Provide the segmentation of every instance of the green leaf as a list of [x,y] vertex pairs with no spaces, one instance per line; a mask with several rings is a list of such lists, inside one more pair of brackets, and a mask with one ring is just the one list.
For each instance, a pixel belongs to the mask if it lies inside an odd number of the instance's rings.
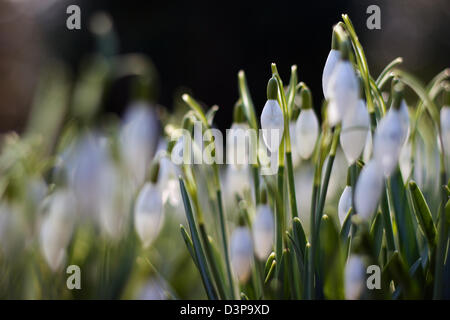
[[198,263],[193,246],[192,241],[184,226],[182,225],[180,225],[180,231],[187,248],[190,255],[195,265],[199,268]]
[[399,237],[400,252],[404,255],[409,267],[420,257],[416,236],[416,232],[413,221],[411,211],[407,197],[406,190],[404,186],[400,171],[398,167],[391,177],[389,186],[391,195],[392,207],[394,211]]
[[249,124],[252,129],[258,129],[258,126],[256,118],[255,111],[253,103],[248,87],[244,71],[242,69],[238,74],[238,83],[240,95],[242,99],[243,105],[244,106],[243,110]]
[[323,289],[325,298],[330,299],[345,299],[344,284],[344,265],[343,252],[338,231],[335,224],[327,215],[323,216],[320,228],[321,250],[321,262],[323,270],[323,282],[324,280]]
[[409,188],[411,192],[413,203],[414,211],[416,215],[419,225],[429,244],[432,249],[436,246],[436,237],[437,231],[433,221],[432,216],[430,210],[422,193],[420,189],[414,181],[410,181]]
[[375,257],[378,257],[380,252],[382,243],[383,235],[383,228],[382,213],[378,212],[374,220],[370,230],[370,234],[373,240],[374,244],[374,248],[375,252],[374,253]]
[[190,201],[189,197],[187,193],[183,179],[179,178],[181,192],[185,209],[190,231],[195,254],[197,258],[199,268],[201,277],[207,294],[209,299],[217,300],[217,294],[213,285],[206,261],[205,254],[204,254],[199,235],[194,218]]
[[346,241],[349,235],[352,223],[351,218],[353,214],[353,208],[350,208],[342,225],[340,233],[340,237],[342,241]]

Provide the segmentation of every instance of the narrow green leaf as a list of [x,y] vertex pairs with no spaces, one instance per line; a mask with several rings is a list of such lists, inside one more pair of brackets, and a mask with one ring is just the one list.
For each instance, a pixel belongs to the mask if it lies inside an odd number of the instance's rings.
[[414,211],[416,215],[419,225],[429,244],[432,249],[436,246],[436,237],[437,231],[435,226],[433,220],[430,210],[422,193],[420,189],[414,181],[410,181],[409,188],[411,192],[413,203]]
[[199,268],[197,258],[196,258],[193,246],[192,241],[184,226],[182,225],[180,225],[180,231],[187,248],[195,265]]
[[275,273],[276,263],[276,262],[277,261],[273,260],[268,272],[265,278],[264,284],[267,285],[272,279]]
[[370,234],[373,240],[375,252],[374,251],[374,256],[378,258],[381,248],[383,236],[383,228],[382,213],[378,212],[374,220],[370,230]]

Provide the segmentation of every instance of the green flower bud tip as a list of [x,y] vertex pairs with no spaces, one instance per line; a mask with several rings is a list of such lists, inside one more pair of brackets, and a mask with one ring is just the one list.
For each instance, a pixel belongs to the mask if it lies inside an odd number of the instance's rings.
[[235,103],[234,107],[233,116],[233,122],[236,123],[241,123],[245,121],[245,119],[243,111],[242,100],[240,99]]
[[392,107],[396,109],[397,110],[399,110],[403,97],[404,85],[400,82],[398,82],[393,86],[392,91]]
[[341,59],[344,60],[349,60],[350,54],[352,49],[351,48],[350,39],[349,41],[348,37],[345,37],[340,43],[339,47],[341,54]]
[[340,22],[334,26],[333,29],[332,34],[332,38],[331,49],[335,50],[339,50],[339,40],[342,36],[343,33],[344,35],[344,24],[341,22]]
[[270,100],[277,100],[278,92],[278,83],[275,77],[273,77],[268,81],[267,90],[267,99]]
[[311,109],[313,105],[312,101],[312,97],[311,92],[307,86],[306,86],[302,88],[301,93],[301,99],[302,105],[301,103],[301,108],[305,110],[310,109]]

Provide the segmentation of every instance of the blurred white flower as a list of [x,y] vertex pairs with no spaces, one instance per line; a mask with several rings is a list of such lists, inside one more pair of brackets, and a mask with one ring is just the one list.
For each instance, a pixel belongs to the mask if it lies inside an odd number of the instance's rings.
[[348,212],[352,206],[352,187],[350,186],[346,186],[339,200],[338,207],[338,214],[341,225],[343,225],[344,222]]
[[242,166],[228,165],[226,169],[226,179],[225,177],[226,185],[226,189],[227,197],[233,202],[236,194],[242,197],[247,191],[251,190],[250,180],[250,174],[248,166]]
[[383,176],[381,168],[376,161],[372,160],[364,166],[358,178],[354,195],[355,199],[354,200],[356,209],[356,213],[364,219],[368,220],[375,211],[377,207],[383,188]]
[[333,72],[336,66],[340,60],[340,51],[336,49],[331,49],[327,57],[327,59],[323,70],[322,79],[322,84],[323,92],[325,99],[329,99],[328,89],[330,80]]
[[393,108],[390,108],[386,115],[380,121],[375,132],[374,143],[374,158],[381,167],[386,177],[389,177],[397,166],[401,148],[405,134],[402,124],[399,112]]
[[146,171],[155,152],[159,137],[159,125],[156,113],[146,102],[134,102],[129,106],[125,116],[125,120],[120,133],[120,147],[122,156],[126,167],[133,178],[136,186],[140,186],[144,182],[146,175]]
[[365,278],[366,274],[365,265],[361,257],[352,255],[347,262],[345,269],[345,295],[346,299],[351,300],[356,300],[361,297],[361,295],[363,292],[365,284]]
[[284,129],[284,125],[283,114],[279,104],[278,104],[277,100],[268,99],[263,109],[261,116],[261,126],[263,133],[263,139],[267,148],[272,152],[276,152],[278,150],[283,134]]
[[328,86],[328,93],[330,102],[328,108],[328,120],[331,126],[338,124],[343,119],[344,115],[353,112],[357,104],[359,96],[359,83],[354,70],[351,64],[348,60],[340,60],[333,72]]
[[124,235],[128,225],[133,197],[133,185],[129,178],[124,175],[113,163],[105,163],[102,169],[101,182],[98,203],[99,222],[102,230],[110,239],[118,240]]
[[399,113],[402,129],[403,134],[402,137],[402,144],[404,144],[407,140],[409,136],[410,130],[410,121],[408,108],[406,103],[403,98],[400,104]]
[[289,124],[290,135],[291,141],[291,152],[293,165],[295,166],[300,163],[301,159],[298,146],[296,142],[297,131],[296,126],[296,121],[291,121]]
[[169,158],[165,157],[161,157],[159,162],[160,166],[158,178],[158,182],[160,189],[162,192],[163,205],[167,203],[174,207],[180,206],[181,202],[181,192],[179,186],[178,176],[181,175],[181,171]]
[[136,231],[140,238],[144,247],[148,247],[158,235],[162,226],[164,217],[163,212],[163,208],[162,195],[157,185],[151,182],[146,182],[142,188],[137,198],[134,210],[134,222]]
[[372,142],[372,133],[370,129],[366,137],[365,146],[363,152],[363,161],[366,163],[370,161],[372,154],[373,145]]
[[167,283],[161,279],[155,279],[153,278],[147,282],[141,290],[140,294],[138,299],[143,300],[167,300],[170,296]]
[[42,222],[40,232],[40,242],[42,253],[50,268],[54,271],[58,270],[61,266],[66,256],[66,248],[70,241],[76,220],[74,208],[75,206],[75,199],[72,193],[66,190],[58,190],[47,199],[45,200],[46,214]]
[[296,123],[296,131],[295,140],[297,147],[298,152],[302,158],[306,159],[310,157],[314,149],[317,139],[319,132],[319,125],[316,114],[312,108],[304,109],[301,111]]
[[226,143],[227,163],[237,166],[249,164],[251,159],[250,160],[251,145],[250,138],[247,134],[250,128],[247,123],[233,123],[230,129],[227,130]]
[[266,259],[272,250],[275,230],[274,229],[274,219],[272,211],[268,205],[258,205],[252,227],[253,239],[254,247],[256,255],[260,260]]
[[369,129],[369,115],[363,99],[359,99],[354,111],[355,112],[348,112],[344,117],[342,123],[342,130],[340,134],[340,142],[341,146],[349,164],[353,164],[359,157],[364,149]]
[[231,262],[232,268],[235,274],[240,282],[245,282],[250,275],[253,257],[253,248],[251,235],[249,230],[245,227],[237,227],[233,232],[231,236],[230,249]]
[[443,106],[441,109],[440,113],[440,117],[441,131],[444,148],[444,152],[448,158],[450,155],[450,106]]

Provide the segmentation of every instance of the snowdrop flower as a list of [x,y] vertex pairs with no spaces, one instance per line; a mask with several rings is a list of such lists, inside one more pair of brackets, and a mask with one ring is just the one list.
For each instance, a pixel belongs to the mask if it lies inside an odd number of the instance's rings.
[[266,259],[272,250],[274,234],[274,219],[272,211],[267,204],[257,206],[256,215],[254,219],[252,227],[254,247],[256,255],[260,260]]
[[110,163],[106,163],[102,169],[100,196],[98,201],[99,205],[99,221],[101,229],[106,235],[113,239],[118,240],[125,232],[128,224],[131,205],[133,197],[133,185],[132,181],[122,174],[114,164]]
[[344,190],[339,200],[338,207],[338,212],[339,220],[342,226],[344,222],[348,212],[352,206],[352,187],[349,185],[347,185]]
[[145,102],[135,102],[129,106],[125,116],[125,120],[120,133],[120,149],[125,165],[137,186],[141,185],[145,179],[146,171],[154,154],[157,145],[158,139],[159,124],[154,110]]
[[328,108],[328,120],[331,126],[338,124],[343,119],[344,115],[353,112],[358,102],[359,92],[359,83],[357,77],[350,61],[349,62],[350,45],[347,39],[341,43],[342,47],[340,60],[336,66],[329,81],[328,90],[327,94],[330,100]]
[[249,230],[245,227],[237,227],[233,232],[231,236],[230,249],[231,262],[232,268],[235,274],[240,282],[245,282],[250,275],[253,257],[253,248],[251,235]]
[[360,156],[364,148],[367,137],[367,134],[369,130],[369,116],[364,101],[359,99],[354,111],[355,112],[350,112],[345,115],[342,124],[342,129],[340,135],[340,142],[341,146],[349,164],[353,164]]
[[448,156],[450,155],[450,106],[443,106],[441,109],[440,113],[440,117],[441,131],[444,148],[444,151],[447,157]]
[[346,299],[351,300],[355,300],[361,297],[364,289],[366,272],[364,263],[361,257],[352,255],[349,259],[346,265],[345,270],[345,295]]
[[368,220],[375,211],[377,207],[381,194],[383,187],[383,175],[380,167],[376,161],[372,160],[364,166],[358,178],[354,195],[355,199],[354,200],[356,209],[356,213],[364,219]]
[[[297,142],[296,144],[295,141],[291,144],[291,149],[292,161],[294,165],[294,166],[301,162],[301,157],[299,152]],[[291,142],[293,138],[294,140],[296,136],[296,121],[291,121],[289,124],[289,128],[291,140]]]
[[319,134],[319,125],[317,117],[312,107],[312,101],[311,94],[308,88],[302,88],[301,94],[303,98],[302,109],[296,123],[296,138],[297,150],[301,157],[305,159],[309,158],[312,154]]
[[136,231],[141,240],[144,247],[148,247],[158,235],[162,226],[163,220],[163,211],[162,194],[157,186],[153,181],[145,183],[140,192],[136,201],[134,212],[134,222]]
[[283,113],[277,99],[278,85],[276,80],[273,76],[268,82],[267,91],[267,97],[268,99],[263,109],[261,116],[261,126],[263,133],[263,138],[266,146],[271,152],[275,152],[278,150],[281,140],[283,136],[284,126],[284,122]]
[[72,193],[66,190],[58,191],[51,195],[47,200],[48,212],[44,218],[41,225],[40,236],[40,243],[42,252],[44,257],[52,271],[56,271],[61,267],[66,255],[66,248],[71,238],[75,222],[75,213],[73,209],[75,205],[75,199]]
[[381,166],[386,177],[390,176],[396,167],[399,158],[401,147],[404,141],[403,140],[406,134],[402,122],[399,110],[400,101],[398,101],[400,90],[395,93],[394,101],[392,106],[380,122],[377,127],[374,140],[374,158],[379,164]]
[[329,53],[323,70],[322,79],[322,84],[323,92],[325,99],[329,100],[328,89],[330,79],[334,70],[336,66],[340,60],[340,52],[338,46],[337,35],[335,30],[338,26],[333,27],[332,42],[332,47]]

